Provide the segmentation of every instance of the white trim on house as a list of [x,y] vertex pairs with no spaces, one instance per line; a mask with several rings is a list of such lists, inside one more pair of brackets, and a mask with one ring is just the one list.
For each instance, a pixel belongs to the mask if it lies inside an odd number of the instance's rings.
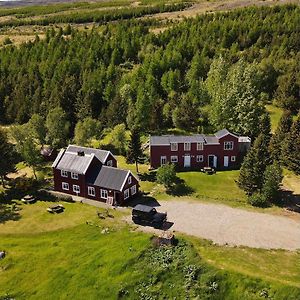
[[184,151],[191,151],[191,143],[189,142],[184,142]]
[[124,192],[124,200],[128,199],[130,196],[129,189],[126,189]]
[[77,194],[78,193],[80,193],[80,186],[78,185],[73,185],[73,192]]
[[135,195],[137,191],[136,186],[137,185],[133,185],[131,188],[131,194],[134,195]]
[[79,176],[78,178],[78,173],[72,172],[71,173],[71,178],[77,180],[78,180]]
[[[170,148],[172,152],[178,151],[178,143],[176,142],[170,142]],[[172,146],[176,146],[175,149],[172,149]]]
[[112,167],[113,163],[113,161],[112,160],[108,160],[106,163],[106,165]]
[[64,170],[60,170],[61,172],[61,177],[69,178],[68,177],[68,171]]
[[196,162],[203,162],[204,160],[204,156],[202,155],[197,155],[196,158]]
[[197,142],[197,151],[203,151],[204,147],[204,143],[202,142]]
[[96,196],[95,187],[89,186],[88,187],[88,195],[91,196],[95,197]]
[[92,161],[95,156],[94,152],[93,154],[92,152],[91,157],[88,163],[87,164],[86,168],[84,169],[83,174],[84,174],[84,176],[87,171]]
[[170,159],[171,163],[177,163],[178,161],[178,156],[171,156]]
[[66,190],[69,191],[69,183],[63,182],[62,183],[62,190]]
[[[225,151],[229,151],[234,149],[234,142],[232,141],[224,141],[223,148]],[[226,144],[228,147],[229,144],[233,146],[229,148],[226,148]]]
[[231,162],[236,162],[236,156],[231,156]]
[[[161,166],[167,164],[167,157],[165,156],[160,156],[160,164]],[[164,163],[161,161],[165,160],[165,162]]]
[[103,199],[107,200],[108,198],[108,191],[105,189],[100,189],[100,197]]
[[129,171],[128,171],[126,176],[124,180],[120,189],[120,191],[122,191],[127,181],[127,179],[130,173],[131,176],[133,176],[131,172]]

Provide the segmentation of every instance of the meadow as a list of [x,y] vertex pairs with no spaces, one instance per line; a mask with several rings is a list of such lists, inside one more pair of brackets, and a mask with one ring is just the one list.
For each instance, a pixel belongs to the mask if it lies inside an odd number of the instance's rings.
[[[26,206],[17,202],[20,218],[0,224],[0,248],[7,251],[7,257],[0,261],[0,299],[14,298],[19,299],[83,299],[173,299],[194,298],[198,296],[202,299],[261,299],[263,294],[272,299],[297,299],[300,295],[300,290],[298,278],[300,270],[298,252],[257,250],[253,249],[219,247],[207,241],[180,236],[177,246],[170,248],[159,248],[152,246],[151,235],[137,231],[134,226],[129,226],[122,221],[122,217],[130,212],[125,209],[120,211],[110,210],[107,219],[97,219],[96,212],[100,211],[105,214],[105,210],[78,203],[62,203],[66,208],[64,213],[57,215],[48,214],[45,209],[51,203],[40,201],[35,204]],[[272,268],[268,267],[272,261]]]

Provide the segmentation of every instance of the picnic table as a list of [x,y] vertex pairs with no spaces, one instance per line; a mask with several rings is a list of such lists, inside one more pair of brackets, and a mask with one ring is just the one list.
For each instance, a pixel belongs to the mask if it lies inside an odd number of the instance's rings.
[[52,206],[48,208],[47,209],[48,212],[51,213],[59,213],[63,212],[65,208],[64,207],[64,206],[60,204],[58,205]]
[[206,174],[211,175],[216,173],[215,169],[211,167],[203,167],[205,168],[201,169],[201,173],[202,172]]
[[35,202],[36,202],[36,198],[32,195],[28,195],[24,196],[21,200],[23,203],[27,204],[31,204]]

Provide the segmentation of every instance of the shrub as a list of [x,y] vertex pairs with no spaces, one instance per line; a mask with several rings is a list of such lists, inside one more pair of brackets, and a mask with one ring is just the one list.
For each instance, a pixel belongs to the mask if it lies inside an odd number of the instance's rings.
[[252,205],[252,206],[263,207],[267,206],[268,202],[266,198],[263,194],[259,193],[256,193],[248,197],[248,203]]
[[166,188],[170,188],[176,181],[177,178],[174,164],[167,164],[165,165],[164,165],[159,168],[158,167],[156,178],[157,178],[157,182],[163,184]]

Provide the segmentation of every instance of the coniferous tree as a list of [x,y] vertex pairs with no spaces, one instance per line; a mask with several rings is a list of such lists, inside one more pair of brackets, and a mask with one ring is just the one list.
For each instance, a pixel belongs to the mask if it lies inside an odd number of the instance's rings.
[[282,151],[282,157],[284,165],[290,170],[295,172],[295,173],[299,175],[300,173],[300,116],[299,114],[297,118],[294,122],[289,133],[284,141],[284,143]]
[[142,146],[140,138],[140,134],[138,129],[139,128],[135,127],[131,130],[130,139],[130,141],[128,147],[127,157],[127,161],[131,163],[135,163],[137,173],[139,172],[138,168],[138,164],[143,162],[143,155]]
[[13,171],[14,171],[14,167],[13,150],[13,145],[9,143],[7,135],[1,128],[0,130],[0,158],[1,156],[0,163],[0,174],[1,180],[3,187],[5,184],[5,176],[9,173]]
[[282,150],[284,143],[285,139],[289,133],[293,122],[292,115],[290,111],[284,111],[283,115],[281,117],[277,128],[271,139],[270,144],[270,151],[271,157],[273,161],[281,162],[282,160]]
[[238,182],[239,187],[245,191],[248,195],[252,195],[254,192],[258,191],[262,188],[263,184],[263,175],[267,166],[270,162],[270,158],[268,150],[269,142],[269,137],[261,133],[256,139],[253,146],[251,147],[242,164],[239,177]]

